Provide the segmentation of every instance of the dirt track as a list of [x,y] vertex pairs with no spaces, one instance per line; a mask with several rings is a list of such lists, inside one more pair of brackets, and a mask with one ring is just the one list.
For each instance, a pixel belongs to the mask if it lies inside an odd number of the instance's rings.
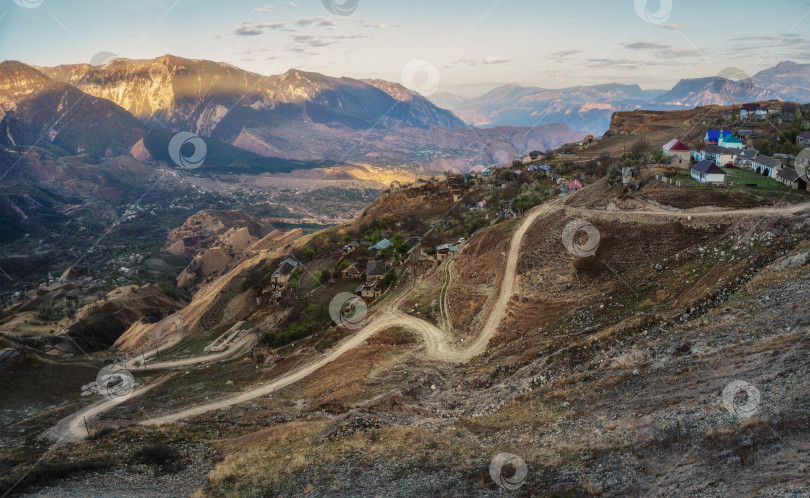
[[[810,204],[795,205],[782,208],[757,208],[745,210],[706,210],[674,212],[662,210],[636,211],[607,211],[567,207],[557,201],[536,208],[529,212],[511,238],[504,270],[504,276],[497,299],[490,309],[485,310],[487,318],[482,328],[473,341],[460,348],[449,342],[450,335],[434,325],[400,311],[398,307],[406,295],[407,291],[386,304],[365,327],[339,344],[331,351],[319,359],[272,382],[237,395],[145,420],[140,423],[147,425],[173,422],[214,410],[222,409],[260,397],[265,396],[302,379],[337,359],[346,352],[361,345],[368,339],[383,330],[394,327],[403,327],[419,333],[424,340],[426,353],[430,358],[451,363],[463,363],[486,351],[489,341],[496,332],[512,296],[517,278],[517,266],[522,244],[527,232],[538,218],[553,212],[564,210],[571,215],[605,218],[652,217],[684,218],[688,217],[739,217],[782,216],[797,213],[810,208]],[[79,423],[79,433],[84,433],[82,417],[96,415],[119,404],[107,402],[88,409],[74,417],[70,425],[71,433],[75,434],[75,426]],[[132,393],[127,399],[147,391],[146,387]],[[199,362],[200,358],[181,361]],[[201,361],[209,361],[204,357]]]

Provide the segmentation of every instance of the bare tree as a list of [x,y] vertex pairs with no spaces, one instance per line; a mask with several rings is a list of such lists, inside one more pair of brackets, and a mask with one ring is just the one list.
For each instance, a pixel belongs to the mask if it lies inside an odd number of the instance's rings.
[[631,154],[634,159],[644,160],[648,157],[652,150],[652,145],[650,141],[645,137],[635,142],[631,148]]

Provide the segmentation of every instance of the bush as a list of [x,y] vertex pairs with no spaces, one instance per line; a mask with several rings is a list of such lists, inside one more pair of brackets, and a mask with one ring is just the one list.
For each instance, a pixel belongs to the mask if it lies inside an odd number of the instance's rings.
[[180,300],[181,296],[176,286],[166,281],[162,281],[158,284],[163,290],[166,295],[171,298],[176,300]]
[[38,309],[37,313],[37,317],[42,320],[47,321],[51,321],[55,322],[63,318],[64,314],[62,309],[60,308],[43,307]]
[[309,305],[302,315],[298,320],[288,325],[286,329],[282,332],[273,334],[271,333],[263,334],[263,337],[268,346],[275,348],[279,348],[291,343],[296,340],[308,337],[328,327],[331,323],[328,307],[322,303],[314,303]]
[[179,452],[170,446],[161,444],[142,446],[135,454],[133,458],[135,462],[148,465],[154,465],[164,471],[173,473],[182,470],[182,466],[179,462],[180,456]]

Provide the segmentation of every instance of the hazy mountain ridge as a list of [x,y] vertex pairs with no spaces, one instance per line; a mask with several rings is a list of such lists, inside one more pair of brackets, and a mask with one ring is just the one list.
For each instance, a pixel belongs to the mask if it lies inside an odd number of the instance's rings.
[[477,98],[466,100],[451,94],[437,94],[431,99],[438,105],[446,105],[467,122],[479,126],[493,126],[504,125],[529,126],[557,122],[598,135],[608,130],[612,114],[619,111],[646,110],[670,110],[696,107],[706,105],[729,105],[774,99],[804,103],[810,102],[810,64],[799,64],[787,61],[757,73],[752,77],[734,80],[718,76],[713,77],[682,79],[670,90],[643,90],[637,85],[610,84],[552,89],[506,85],[497,88]]
[[601,135],[609,125],[610,118],[615,111],[636,109],[661,91],[654,90],[643,90],[637,85],[605,84],[607,85],[581,86],[559,89],[550,89],[509,85],[497,88],[478,98],[462,102],[454,107],[454,111],[466,121],[478,126],[497,126],[501,125],[530,126],[555,123],[563,123],[575,129]]

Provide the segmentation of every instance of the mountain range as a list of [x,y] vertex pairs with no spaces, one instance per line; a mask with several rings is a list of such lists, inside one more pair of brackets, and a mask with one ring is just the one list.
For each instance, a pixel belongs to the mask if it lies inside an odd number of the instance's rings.
[[82,64],[35,68],[13,60],[0,64],[0,146],[13,147],[36,145],[70,155],[86,153],[110,157],[126,153],[142,161],[170,161],[167,150],[171,136],[180,131],[195,133],[207,140],[208,154],[204,167],[249,172],[277,172],[345,161],[384,165],[410,163],[423,170],[469,169],[473,165],[488,164],[536,150],[546,150],[583,137],[583,133],[556,123],[531,129],[508,127],[481,129],[469,127],[451,111],[438,107],[419,94],[389,81],[329,77],[316,73],[292,70],[280,75],[264,76],[223,63],[186,59],[169,55],[150,60],[117,59],[99,66]]
[[535,150],[548,150],[590,134],[601,135],[608,129],[613,112],[639,109],[664,110],[775,99],[810,102],[810,65],[784,62],[744,79],[717,77],[682,80],[670,90],[645,90],[636,85],[609,84],[552,89],[511,85],[499,87],[475,99],[466,100],[450,93],[435,94],[432,101],[398,84],[386,81],[340,78],[292,69],[280,75],[264,76],[228,64],[168,55],[150,60],[117,59],[98,66],[87,64],[35,67],[11,60],[0,64],[0,146],[5,146],[2,163],[15,162],[15,147],[36,145],[63,155],[89,154],[101,157],[129,155],[141,161],[171,161],[167,145],[175,133],[183,131],[201,135],[208,145],[206,167],[228,171],[255,172],[281,172],[339,162],[356,162],[387,166],[408,164],[425,171],[466,170],[473,166],[503,162]]
[[792,62],[784,62],[749,77],[740,70],[730,68],[721,72],[719,76],[681,80],[670,90],[643,90],[637,85],[608,84],[551,89],[511,85],[501,86],[477,98],[469,99],[446,93],[435,94],[432,98],[434,103],[452,110],[467,123],[477,126],[532,126],[553,123],[560,123],[598,136],[607,131],[613,112],[641,109],[650,110],[673,110],[709,105],[729,105],[776,99],[801,103],[810,103],[810,64],[799,64]]

